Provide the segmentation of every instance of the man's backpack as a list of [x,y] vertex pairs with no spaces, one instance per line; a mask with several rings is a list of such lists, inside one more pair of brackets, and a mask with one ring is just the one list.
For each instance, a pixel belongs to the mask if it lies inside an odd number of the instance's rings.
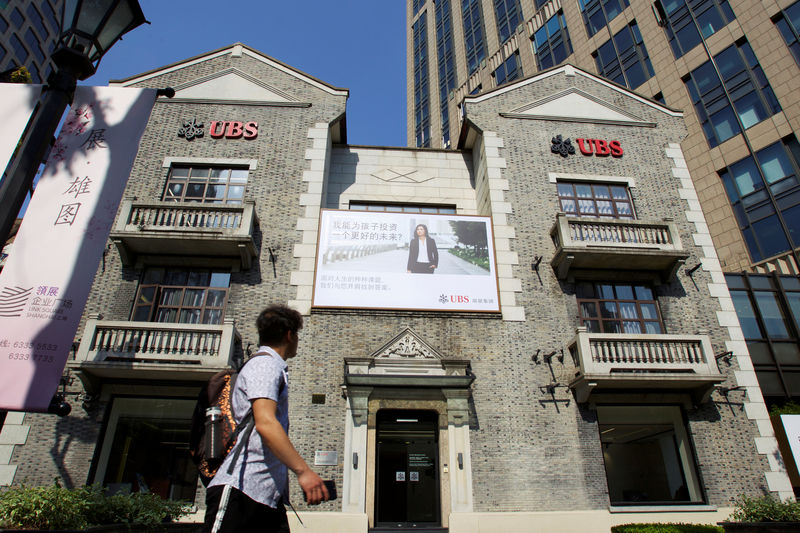
[[[248,411],[240,424],[236,424],[233,413],[232,395],[239,372],[227,368],[212,376],[200,392],[193,412],[189,443],[190,455],[197,466],[203,486],[207,486],[229,453],[234,452],[234,457],[229,470],[231,474],[239,454],[248,441],[254,425],[252,409]],[[257,356],[267,355],[265,352],[252,355],[251,359]],[[281,378],[279,395],[285,384]]]

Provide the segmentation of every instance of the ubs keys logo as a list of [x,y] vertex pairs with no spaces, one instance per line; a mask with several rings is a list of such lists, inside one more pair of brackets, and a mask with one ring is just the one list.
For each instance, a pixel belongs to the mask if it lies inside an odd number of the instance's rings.
[[29,297],[31,296],[33,288],[11,287],[5,286],[0,293],[0,317],[19,317],[22,313]]
[[469,296],[459,295],[449,295],[441,294],[439,298],[440,303],[444,304],[451,303],[469,303],[470,301]]

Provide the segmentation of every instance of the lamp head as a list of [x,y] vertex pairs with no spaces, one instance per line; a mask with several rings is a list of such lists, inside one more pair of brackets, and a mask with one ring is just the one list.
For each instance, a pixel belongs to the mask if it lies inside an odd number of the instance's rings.
[[79,80],[86,79],[94,73],[100,60],[110,47],[126,33],[147,22],[137,0],[66,0],[62,13],[62,32],[52,57],[58,67],[71,69]]

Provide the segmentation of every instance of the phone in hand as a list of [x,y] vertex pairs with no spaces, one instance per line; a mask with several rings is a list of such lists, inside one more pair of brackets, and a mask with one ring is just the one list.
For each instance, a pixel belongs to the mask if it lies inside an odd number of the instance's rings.
[[[329,496],[327,501],[331,501],[337,499],[337,494],[336,485],[334,480],[322,480],[328,492],[328,496]],[[307,503],[307,498],[304,492],[304,498]]]
[[337,499],[337,492],[335,480],[323,480],[328,492],[329,497],[327,501],[331,501]]

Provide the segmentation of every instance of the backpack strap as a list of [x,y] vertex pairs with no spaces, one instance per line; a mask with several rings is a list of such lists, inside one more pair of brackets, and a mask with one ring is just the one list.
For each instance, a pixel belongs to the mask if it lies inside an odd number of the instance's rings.
[[[245,443],[249,441],[253,429],[255,425],[254,414],[251,407],[245,415],[234,431],[233,436],[235,443],[234,448],[230,451],[233,455],[227,471],[228,475],[232,475],[234,467],[237,462]],[[231,376],[231,392],[230,396],[231,408],[231,412],[233,412],[233,392],[238,375],[238,371]],[[280,380],[278,396],[282,393],[286,385],[286,380],[282,370]],[[267,352],[260,352],[252,355],[248,362],[257,356],[272,355]]]

